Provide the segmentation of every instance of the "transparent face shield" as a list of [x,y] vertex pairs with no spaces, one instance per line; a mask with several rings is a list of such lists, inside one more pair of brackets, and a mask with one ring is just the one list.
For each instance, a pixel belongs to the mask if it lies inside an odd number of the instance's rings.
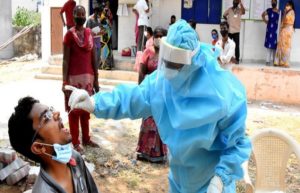
[[195,50],[188,50],[176,47],[170,44],[166,41],[166,37],[162,37],[160,43],[160,47],[158,63],[158,74],[161,74],[166,78],[170,80],[176,77],[181,69],[186,65],[191,65],[193,56],[199,51],[200,47],[200,42]]

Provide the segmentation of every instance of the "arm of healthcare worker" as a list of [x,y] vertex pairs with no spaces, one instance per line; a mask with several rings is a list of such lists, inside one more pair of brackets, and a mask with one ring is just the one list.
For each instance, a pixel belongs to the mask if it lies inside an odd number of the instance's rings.
[[116,119],[129,118],[134,119],[151,116],[150,96],[149,95],[150,81],[147,76],[144,81],[139,85],[129,84],[125,85],[120,85],[111,92],[100,92],[90,97],[86,91],[84,90],[69,86],[66,86],[66,89],[72,91],[69,101],[69,105],[72,109],[76,109],[76,108],[85,110],[89,112],[93,112],[98,118],[103,118],[107,119],[109,118]]
[[216,167],[215,172],[216,176],[220,177],[225,189],[229,185],[234,181],[242,178],[243,174],[242,163],[249,159],[251,151],[251,143],[249,139],[245,134],[245,124],[247,112],[247,105],[246,100],[236,96],[232,101],[230,111],[227,116],[217,123],[220,130],[218,137],[220,142],[220,146],[223,150],[221,155],[220,160]]

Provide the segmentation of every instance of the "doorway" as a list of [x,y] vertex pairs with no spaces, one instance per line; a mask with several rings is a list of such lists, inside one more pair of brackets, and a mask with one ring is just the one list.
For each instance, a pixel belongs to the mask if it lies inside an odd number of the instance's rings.
[[60,54],[62,54],[63,50],[63,24],[61,20],[60,13],[61,7],[52,7],[51,10],[51,49],[51,55]]

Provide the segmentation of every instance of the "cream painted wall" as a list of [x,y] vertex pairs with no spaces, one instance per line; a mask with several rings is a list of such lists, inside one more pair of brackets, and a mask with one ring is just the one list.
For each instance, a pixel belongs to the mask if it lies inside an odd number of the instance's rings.
[[[170,20],[171,15],[175,15],[177,19],[181,17],[181,1],[177,0],[152,0],[152,14],[150,18],[150,25],[153,29],[157,26],[161,26],[167,28],[168,28]],[[135,16],[132,11],[132,9],[133,5],[128,5],[128,11],[129,15],[127,16],[119,16],[118,33],[118,50],[120,53],[122,49],[126,47],[130,47],[134,45],[135,45],[135,34],[134,30],[135,22]]]
[[[49,58],[51,55],[51,17],[50,13],[51,7],[62,7],[67,0],[62,1],[44,0],[44,5],[41,10],[42,16],[41,14],[42,22],[42,60],[46,62],[47,62]],[[88,10],[89,5],[89,1],[87,0],[76,0],[77,5],[82,5]],[[65,27],[63,31],[63,34],[65,34],[67,30],[66,27]],[[88,17],[88,12],[87,15]]]

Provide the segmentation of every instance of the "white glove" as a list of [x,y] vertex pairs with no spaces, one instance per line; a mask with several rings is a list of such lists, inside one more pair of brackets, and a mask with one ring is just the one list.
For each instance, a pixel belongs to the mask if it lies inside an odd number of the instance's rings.
[[66,85],[65,88],[67,90],[73,91],[72,92],[69,99],[68,104],[70,106],[71,110],[76,109],[81,109],[86,111],[90,113],[94,112],[95,104],[94,99],[88,95],[87,91],[86,91],[82,89],[78,89],[72,86],[68,85]]
[[207,193],[222,193],[223,191],[223,183],[220,177],[218,176],[214,176],[211,180],[207,190]]

